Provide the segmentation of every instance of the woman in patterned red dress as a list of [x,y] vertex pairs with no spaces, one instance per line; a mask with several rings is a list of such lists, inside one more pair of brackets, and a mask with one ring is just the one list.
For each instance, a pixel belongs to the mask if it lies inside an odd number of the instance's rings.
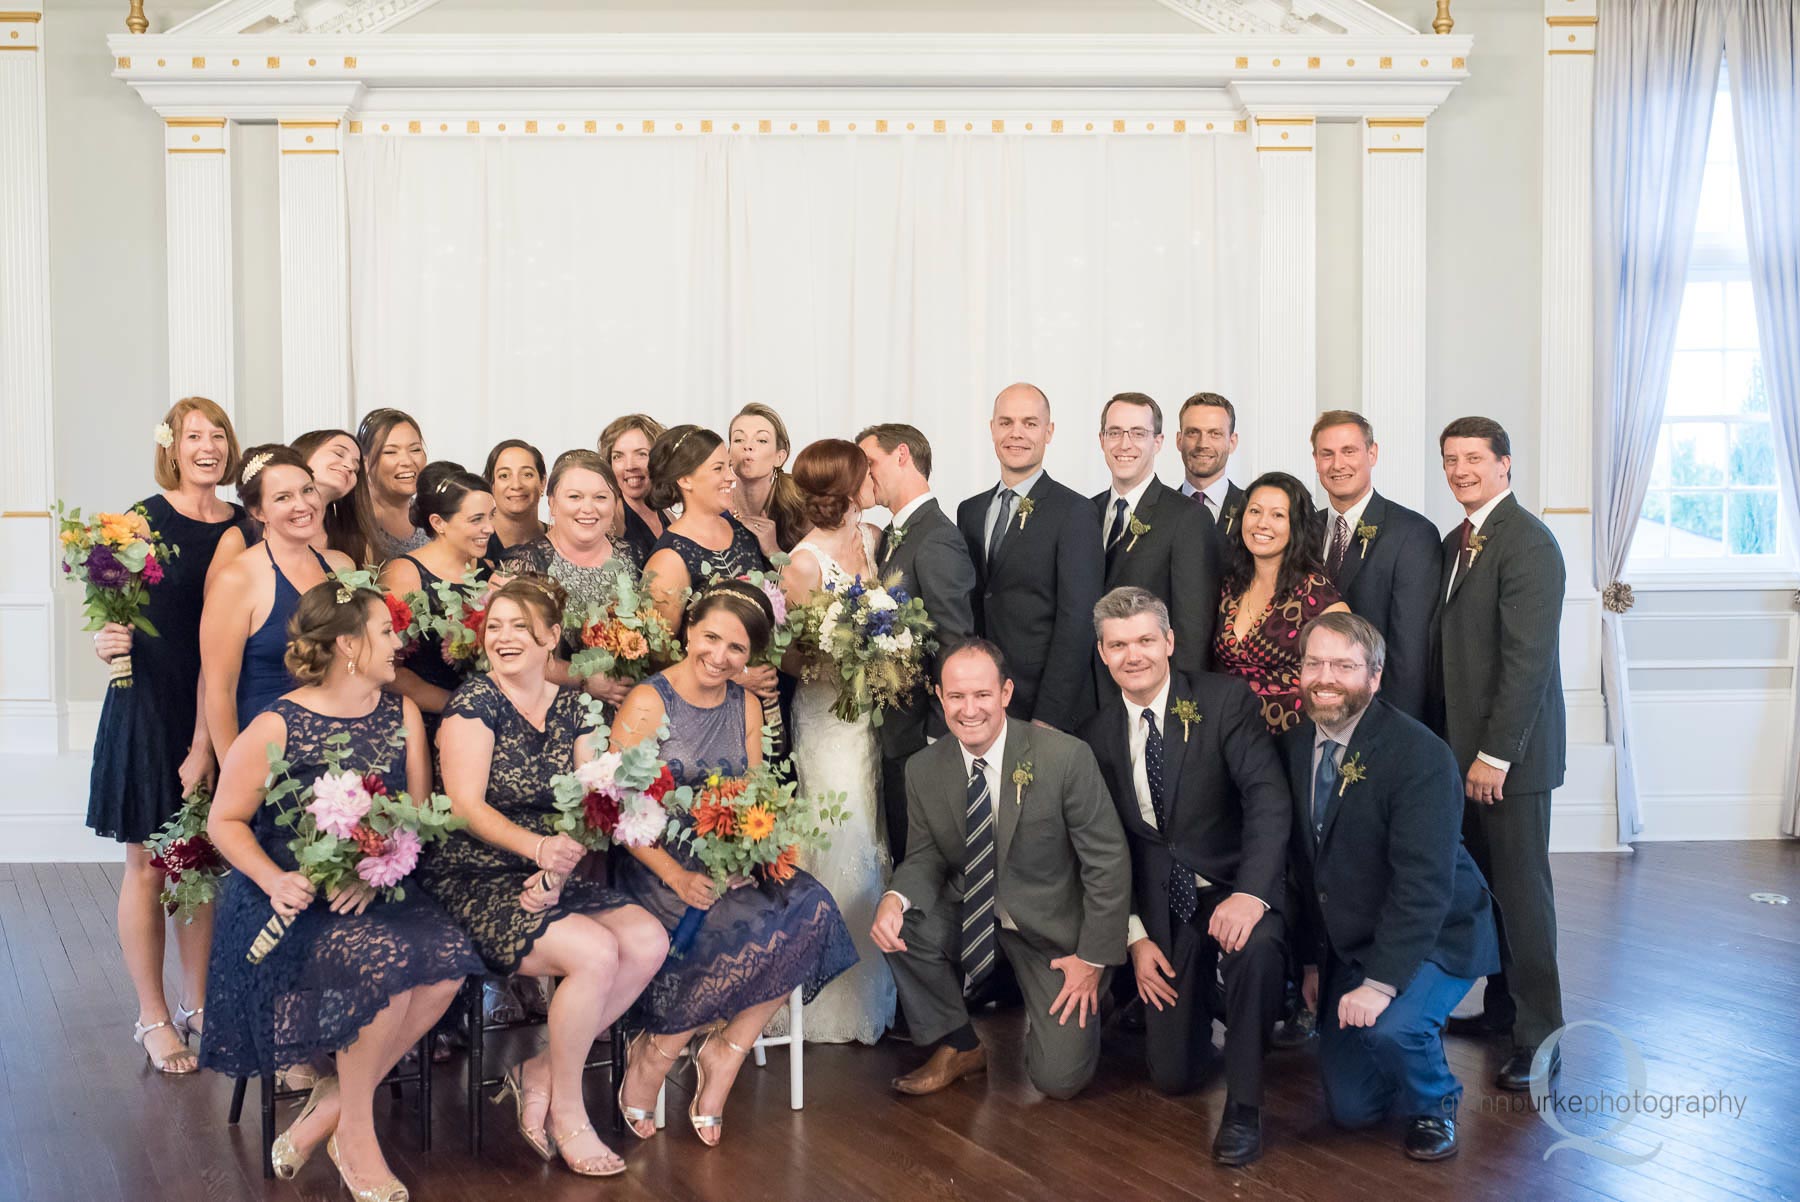
[[1214,645],[1215,670],[1244,678],[1258,697],[1267,726],[1278,735],[1300,721],[1301,630],[1319,614],[1349,610],[1327,577],[1305,533],[1311,526],[1313,506],[1302,482],[1287,473],[1272,472],[1255,479],[1247,491],[1238,537],[1226,550],[1226,572]]

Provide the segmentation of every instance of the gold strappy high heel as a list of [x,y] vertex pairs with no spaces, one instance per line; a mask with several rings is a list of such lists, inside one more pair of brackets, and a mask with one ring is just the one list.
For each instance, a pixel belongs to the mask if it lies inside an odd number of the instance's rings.
[[292,1180],[310,1158],[310,1153],[301,1153],[293,1142],[291,1133],[324,1101],[336,1092],[338,1082],[334,1075],[319,1080],[314,1086],[301,1110],[287,1130],[276,1137],[271,1148],[271,1163],[275,1175],[282,1180]]
[[[627,1166],[602,1140],[603,1155],[589,1159],[576,1161],[569,1158],[568,1142],[585,1133],[595,1133],[591,1123],[584,1123],[578,1127],[554,1136],[554,1140],[565,1164],[572,1172],[585,1177],[609,1177],[625,1173]],[[609,1165],[613,1167],[595,1167]]]
[[[655,1134],[655,1111],[627,1105],[624,1100],[626,1083],[622,1073],[617,1101],[621,1114],[626,1120],[628,1129],[640,1140],[647,1140]],[[637,1058],[640,1044],[647,1043],[650,1048],[672,1064],[679,1063],[679,1054],[671,1054],[662,1049],[647,1030],[641,1030],[628,1045],[626,1059],[627,1068]],[[651,1135],[646,1135],[637,1128],[638,1123],[652,1123]]]
[[[144,1049],[148,1060],[157,1072],[167,1075],[188,1075],[196,1071],[198,1067],[196,1054],[187,1047],[186,1039],[182,1037],[182,1047],[160,1058],[147,1047],[146,1037],[155,1030],[168,1028],[180,1037],[182,1031],[174,1022],[166,1020],[146,1025],[134,1020],[133,1041]],[[169,1067],[185,1060],[185,1067]]]
[[326,1152],[336,1168],[343,1184],[356,1202],[410,1202],[410,1192],[397,1178],[391,1178],[386,1182],[374,1187],[357,1188],[350,1181],[339,1156],[335,1133],[327,1139]]
[[703,1063],[704,1051],[715,1036],[727,1047],[741,1055],[748,1055],[750,1050],[735,1043],[725,1036],[725,1025],[721,1024],[708,1034],[693,1057],[696,1074],[695,1088],[688,1112],[690,1123],[703,1144],[710,1147],[717,1146],[717,1141],[707,1142],[703,1132],[708,1129],[717,1130],[722,1141],[723,1115],[702,1115],[697,1112],[698,1100],[705,1089],[706,1073]]
[[[519,1132],[528,1145],[543,1159],[547,1161],[554,1159],[554,1144],[548,1132],[548,1110],[549,1094],[542,1090],[524,1088],[523,1083],[523,1064],[513,1066],[505,1075],[502,1083],[494,1097],[496,1102],[505,1100],[509,1092],[514,1099]],[[535,1135],[526,1125],[525,1108],[527,1097],[544,1099],[546,1106],[546,1125],[543,1131]]]

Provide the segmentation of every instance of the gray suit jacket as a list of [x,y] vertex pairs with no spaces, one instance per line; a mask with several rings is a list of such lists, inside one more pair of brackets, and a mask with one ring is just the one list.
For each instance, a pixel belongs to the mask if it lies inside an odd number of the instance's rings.
[[[1494,509],[1479,532],[1484,541],[1473,562],[1439,603],[1433,630],[1433,684],[1438,701],[1439,728],[1465,774],[1479,751],[1509,762],[1506,791],[1547,792],[1563,784],[1566,758],[1566,711],[1560,676],[1559,628],[1565,587],[1565,567],[1560,548],[1546,526],[1509,496]],[[1457,560],[1459,536],[1455,528],[1443,540],[1442,560],[1444,579],[1449,581]]]
[[[934,623],[940,648],[970,636],[974,630],[972,598],[977,586],[975,570],[961,533],[932,498],[910,514],[898,546],[891,546],[891,528],[883,533],[877,551],[877,571],[883,579],[898,571],[901,585],[909,595],[922,597],[927,614]],[[921,688],[911,704],[888,713],[879,729],[883,756],[892,759],[906,758],[927,744],[927,736],[940,737],[947,731],[930,688]],[[935,674],[935,660],[929,669]]]
[[[1026,942],[1053,959],[1072,953],[1089,962],[1104,965],[1124,962],[1131,893],[1130,859],[1123,831],[1092,751],[1080,739],[1014,719],[1008,719],[996,829],[996,900]],[[906,855],[894,873],[890,888],[927,913],[939,906],[961,907],[965,885],[967,779],[959,742],[945,737],[911,758],[906,767],[909,834]],[[1031,782],[1021,787],[1012,781],[1023,762],[1030,765]]]

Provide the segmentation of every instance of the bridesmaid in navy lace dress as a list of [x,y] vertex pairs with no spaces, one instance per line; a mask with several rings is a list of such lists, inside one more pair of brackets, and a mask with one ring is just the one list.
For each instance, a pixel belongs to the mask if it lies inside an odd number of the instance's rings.
[[197,1063],[185,1040],[204,1005],[212,907],[201,907],[191,922],[175,924],[186,1001],[171,1014],[162,983],[168,920],[158,899],[164,877],[143,845],[180,809],[185,792],[212,775],[216,765],[200,702],[199,626],[204,579],[221,536],[243,521],[243,510],[216,497],[216,487],[236,471],[239,447],[227,415],[209,399],[185,398],[172,407],[165,420],[169,443],[154,450],[154,476],[162,491],[141,502],[153,530],[176,552],[163,566],[163,581],[150,588],[144,614],[160,636],[135,635],[129,627],[109,623],[94,635],[95,654],[104,662],[131,655],[131,687],[107,687],[95,741],[86,824],[98,834],[126,844],[126,869],[119,892],[117,922],[123,956],[139,1001],[135,1037],[156,1069],[169,1073],[192,1073]]
[[210,581],[201,626],[202,667],[205,675],[207,720],[213,743],[221,763],[241,728],[281,695],[296,686],[284,663],[288,639],[287,626],[302,594],[337,571],[355,568],[349,557],[338,551],[319,552],[312,544],[320,533],[324,506],[307,463],[296,451],[278,443],[248,448],[238,478],[238,495],[249,516],[263,527],[262,543],[239,555]]
[[1301,716],[1300,663],[1302,630],[1314,618],[1326,612],[1348,611],[1323,569],[1305,532],[1311,529],[1312,507],[1307,490],[1295,476],[1273,471],[1253,481],[1246,493],[1239,533],[1226,550],[1226,571],[1213,650],[1215,671],[1244,678],[1257,696],[1266,725],[1276,735],[1299,724]]
[[[292,779],[307,785],[331,769],[326,752],[342,756],[343,769],[378,775],[391,793],[428,794],[431,781],[420,716],[412,702],[381,691],[393,676],[399,644],[381,593],[327,581],[301,596],[287,664],[301,684],[250,723],[224,763],[208,826],[209,837],[235,870],[224,882],[211,964],[211,1014],[201,1052],[201,1065],[232,1076],[264,1075],[335,1052],[337,1076],[320,1079],[301,1114],[275,1144],[271,1156],[277,1174],[289,1179],[322,1144],[356,1197],[391,1198],[405,1195],[386,1164],[375,1135],[371,1103],[377,1084],[448,1008],[464,979],[482,967],[467,938],[423,889],[408,889],[402,901],[381,900],[359,879],[323,899],[297,867],[274,807],[262,805],[268,746],[274,745],[289,762]],[[253,966],[245,957],[272,913],[297,919],[266,958]]]
[[[444,610],[436,585],[444,580],[466,595],[472,608],[479,608],[485,598],[491,567],[483,558],[493,532],[495,502],[486,480],[449,461],[431,462],[420,475],[411,509],[413,522],[433,535],[423,547],[388,561],[381,574],[382,587],[413,604],[440,613]],[[451,663],[441,634],[429,631],[409,646],[390,690],[408,697],[420,708],[434,756],[438,724],[450,697],[473,667],[473,660]],[[463,582],[473,570],[481,592],[471,595]]]
[[527,575],[499,589],[490,603],[483,638],[492,669],[469,679],[454,693],[442,727],[441,759],[445,790],[468,827],[431,853],[422,869],[422,881],[471,936],[489,971],[505,977],[515,973],[561,978],[549,1004],[549,1048],[513,1066],[506,1076],[522,1136],[546,1160],[555,1151],[579,1175],[606,1176],[623,1171],[624,1164],[593,1132],[582,1093],[584,1063],[596,1038],[633,1003],[664,960],[668,937],[662,925],[624,894],[573,874],[587,853],[581,843],[552,829],[557,816],[551,778],[573,769],[576,740],[586,729],[581,693],[548,681],[545,668],[556,645],[567,597],[555,580]]
[[[703,1142],[715,1146],[722,1134],[722,1109],[748,1048],[797,986],[810,1002],[831,980],[858,962],[854,945],[831,894],[803,870],[784,883],[747,879],[716,896],[712,879],[684,847],[629,848],[630,855],[621,859],[620,886],[673,931],[690,905],[708,910],[697,940],[685,957],[668,959],[639,1002],[644,1028],[632,1045],[620,1104],[635,1133],[646,1139],[654,1134],[651,1110],[659,1083],[698,1028],[724,1020],[695,1053],[697,1082],[688,1117]],[[631,691],[612,730],[615,750],[643,740],[667,721],[670,733],[660,749],[678,785],[700,786],[714,770],[731,777],[761,759],[761,704],[734,681],[752,653],[766,648],[773,622],[769,601],[755,586],[727,581],[704,590],[691,608],[684,660]],[[593,754],[582,744],[577,760]]]

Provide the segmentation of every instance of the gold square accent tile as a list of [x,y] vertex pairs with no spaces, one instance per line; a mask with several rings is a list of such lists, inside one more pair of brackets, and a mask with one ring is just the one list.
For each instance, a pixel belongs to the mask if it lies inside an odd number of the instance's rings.
[[702,133],[711,133],[713,130],[713,122],[709,119],[703,119],[700,128]]
[[408,122],[408,133],[416,134],[421,131],[421,123],[416,120]]
[[945,132],[945,120],[938,119],[933,121],[933,132],[937,133],[941,133]]
[[1238,69],[1248,69],[1248,57],[1239,56],[1235,60],[1235,67]]
[[1392,68],[1392,58],[1389,56],[1382,56],[1379,61],[1379,67],[1384,70]]
[[345,56],[343,60],[343,65],[345,69],[353,70],[357,68],[358,60],[356,56]]
[[525,132],[529,134],[533,134],[538,132],[538,122],[535,120],[528,120],[526,123]]
[[1064,123],[1062,119],[1053,119],[1051,126],[1052,133],[1062,133],[1064,130]]

